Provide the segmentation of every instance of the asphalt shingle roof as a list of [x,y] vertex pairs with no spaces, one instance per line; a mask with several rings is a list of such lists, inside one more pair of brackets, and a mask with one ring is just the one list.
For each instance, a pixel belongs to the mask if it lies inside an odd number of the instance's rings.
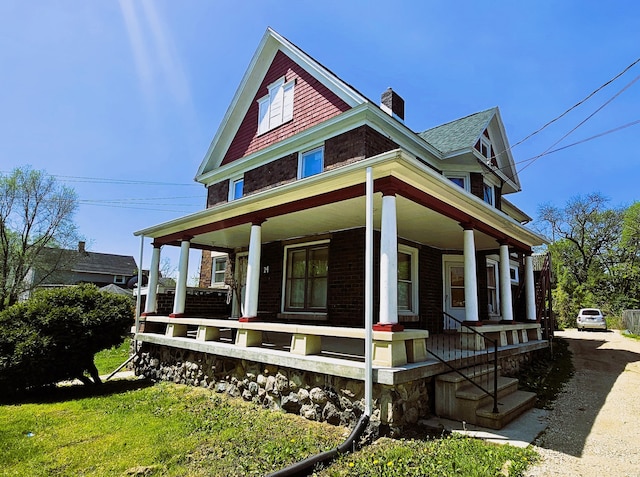
[[496,114],[496,107],[461,118],[427,130],[418,135],[424,139],[443,153],[445,154],[465,148],[472,147],[483,132],[487,127],[491,118]]

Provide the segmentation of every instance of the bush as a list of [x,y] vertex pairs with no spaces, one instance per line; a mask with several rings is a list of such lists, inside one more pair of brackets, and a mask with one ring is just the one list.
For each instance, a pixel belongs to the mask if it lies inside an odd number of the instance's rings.
[[133,310],[129,298],[101,292],[93,285],[81,285],[73,287],[40,291],[27,301],[14,305],[0,312],[0,390],[13,391],[52,384],[65,379],[79,378],[85,383],[91,383],[85,372],[89,374],[97,385],[100,381],[93,359],[95,353],[121,343],[128,332],[133,321]]

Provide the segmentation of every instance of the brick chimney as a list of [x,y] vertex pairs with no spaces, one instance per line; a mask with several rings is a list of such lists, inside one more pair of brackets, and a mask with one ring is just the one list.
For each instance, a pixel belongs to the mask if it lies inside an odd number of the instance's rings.
[[85,247],[86,244],[85,241],[79,241],[78,244],[78,252],[80,253],[84,253],[86,252]]
[[382,93],[380,106],[383,111],[401,121],[404,122],[404,100],[396,93],[391,89],[393,88],[389,88],[384,92]]

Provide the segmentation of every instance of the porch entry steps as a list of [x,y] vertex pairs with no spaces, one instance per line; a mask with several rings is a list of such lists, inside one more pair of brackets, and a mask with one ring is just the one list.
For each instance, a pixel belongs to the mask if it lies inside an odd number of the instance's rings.
[[[493,366],[481,365],[467,368],[459,372],[452,372],[436,376],[435,408],[436,414],[440,417],[451,419],[493,429],[500,429],[526,411],[534,406],[536,397],[535,393],[527,392],[518,390],[518,380],[498,375],[498,413],[493,413],[493,399],[491,395],[469,382],[467,378],[477,383],[485,389],[492,389],[493,385],[494,371]],[[464,373],[467,379],[459,374]]]

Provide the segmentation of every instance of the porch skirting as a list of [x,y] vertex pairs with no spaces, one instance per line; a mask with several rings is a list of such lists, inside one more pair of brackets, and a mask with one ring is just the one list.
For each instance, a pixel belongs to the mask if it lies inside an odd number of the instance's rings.
[[[266,408],[297,414],[307,419],[338,425],[353,427],[364,410],[364,384],[362,380],[325,374],[207,353],[146,342],[142,342],[138,357],[134,359],[135,374],[146,378],[202,387],[254,402]],[[375,383],[373,387],[373,407],[371,425],[375,434],[399,436],[410,427],[415,427],[419,420],[430,417],[429,389],[433,387],[433,378],[429,376],[400,384],[391,385]]]

